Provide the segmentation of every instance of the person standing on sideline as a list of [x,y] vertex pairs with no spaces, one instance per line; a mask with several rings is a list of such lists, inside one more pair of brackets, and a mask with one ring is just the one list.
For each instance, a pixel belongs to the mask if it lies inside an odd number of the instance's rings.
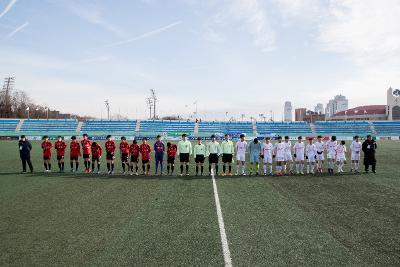
[[186,175],[189,176],[189,168],[190,156],[192,153],[192,146],[190,141],[188,139],[187,141],[187,136],[186,134],[182,134],[182,140],[178,142],[177,151],[178,156],[179,154],[180,162],[180,176],[183,176],[184,165],[186,170]]
[[158,167],[160,164],[160,174],[162,177],[163,173],[163,161],[165,150],[165,146],[163,142],[161,140],[161,135],[157,135],[156,140],[155,144],[154,142],[155,161],[155,175],[158,175]]
[[[230,138],[229,134],[225,134],[225,139],[220,143],[222,153],[223,169],[222,176],[232,176],[232,164],[234,152],[234,145]],[[226,168],[226,165],[228,165],[228,168]]]
[[372,172],[375,173],[376,173],[376,165],[375,150],[377,149],[377,145],[375,141],[376,140],[373,140],[371,135],[368,135],[366,140],[363,142],[362,146],[362,150],[364,153],[364,158],[365,172],[368,173],[369,171],[369,165],[372,165]]
[[31,145],[30,141],[28,141],[25,135],[21,135],[18,145],[20,154],[20,158],[22,163],[22,167],[23,169],[22,173],[26,173],[26,164],[28,164],[31,174],[33,171],[33,166],[30,159],[30,153],[32,149],[32,145]]

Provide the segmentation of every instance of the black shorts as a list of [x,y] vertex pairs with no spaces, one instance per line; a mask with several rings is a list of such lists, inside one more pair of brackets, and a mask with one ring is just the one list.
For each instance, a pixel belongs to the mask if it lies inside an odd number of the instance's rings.
[[232,163],[233,158],[233,154],[223,154],[222,157],[222,162],[225,163]]
[[168,156],[167,159],[167,164],[174,164],[175,162],[175,156]]
[[59,161],[64,159],[64,155],[60,156],[57,156],[57,160]]
[[128,161],[129,155],[130,154],[125,153],[121,154],[121,161],[125,163],[129,162]]
[[77,156],[70,156],[70,161],[74,161],[73,160],[77,161],[79,157]]
[[209,157],[209,164],[213,164],[212,163],[218,164],[219,159],[218,154],[210,154]]
[[198,163],[204,163],[205,160],[205,156],[203,155],[196,155],[195,162]]
[[83,158],[86,159],[90,159],[90,154],[83,154]]
[[142,164],[149,164],[150,162],[150,160],[148,159],[146,160],[142,160]]
[[183,163],[188,163],[190,161],[189,157],[189,153],[181,153],[180,156],[180,162]]
[[134,163],[138,163],[139,159],[139,156],[132,156],[131,155],[130,162]]
[[95,161],[99,161],[99,157],[97,156],[92,156],[92,161],[94,162]]
[[106,156],[106,160],[114,160],[114,153],[107,152]]
[[50,160],[50,156],[43,156],[43,160]]

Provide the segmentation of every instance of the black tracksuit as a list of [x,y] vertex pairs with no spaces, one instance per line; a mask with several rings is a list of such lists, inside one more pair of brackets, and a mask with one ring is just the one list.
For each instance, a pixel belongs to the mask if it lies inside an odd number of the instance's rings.
[[365,140],[362,145],[362,150],[364,153],[364,159],[365,171],[368,172],[369,166],[370,165],[372,165],[372,171],[374,172],[376,169],[376,164],[375,151],[377,148],[376,142],[374,140],[368,141],[370,140]]
[[18,145],[20,153],[20,158],[22,162],[23,172],[26,172],[26,164],[28,164],[30,171],[33,172],[33,166],[30,159],[30,151],[32,150],[32,146],[30,142],[27,140],[24,141],[20,140],[19,141]]

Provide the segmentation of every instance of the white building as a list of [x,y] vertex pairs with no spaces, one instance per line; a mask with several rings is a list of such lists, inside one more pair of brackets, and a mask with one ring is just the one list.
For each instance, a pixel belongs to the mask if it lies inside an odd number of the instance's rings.
[[324,108],[322,103],[318,103],[315,107],[314,110],[316,113],[320,114],[324,114]]
[[286,101],[284,107],[284,121],[292,121],[292,105],[290,101]]
[[400,120],[400,89],[394,89],[390,87],[387,91],[387,102],[386,111],[387,119],[391,121],[394,120]]
[[341,95],[337,95],[333,98],[335,99],[329,100],[329,101],[326,108],[326,117],[328,118],[339,112],[344,111],[348,109],[348,101],[345,96]]

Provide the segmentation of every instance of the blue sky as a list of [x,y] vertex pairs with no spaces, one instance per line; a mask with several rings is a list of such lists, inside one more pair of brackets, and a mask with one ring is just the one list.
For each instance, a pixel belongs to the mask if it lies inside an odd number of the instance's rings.
[[341,93],[349,98],[351,107],[369,104],[386,104],[385,90],[390,86],[400,88],[400,0],[377,1],[373,0],[201,0],[116,0],[112,1],[98,0],[0,0],[0,30],[2,38],[0,48],[0,72],[1,76],[16,75],[16,89],[25,90],[35,101],[63,111],[105,117],[104,99],[110,99],[113,114],[118,112],[130,118],[144,118],[146,110],[145,99],[149,94],[150,87],[156,89],[160,100],[158,104],[160,116],[178,114],[186,116],[194,112],[194,103],[197,99],[199,116],[206,119],[224,119],[226,113],[237,118],[244,112],[247,118],[273,110],[276,121],[281,119],[284,101],[292,101],[294,107],[306,107],[312,109],[319,101],[325,105],[334,95]]

